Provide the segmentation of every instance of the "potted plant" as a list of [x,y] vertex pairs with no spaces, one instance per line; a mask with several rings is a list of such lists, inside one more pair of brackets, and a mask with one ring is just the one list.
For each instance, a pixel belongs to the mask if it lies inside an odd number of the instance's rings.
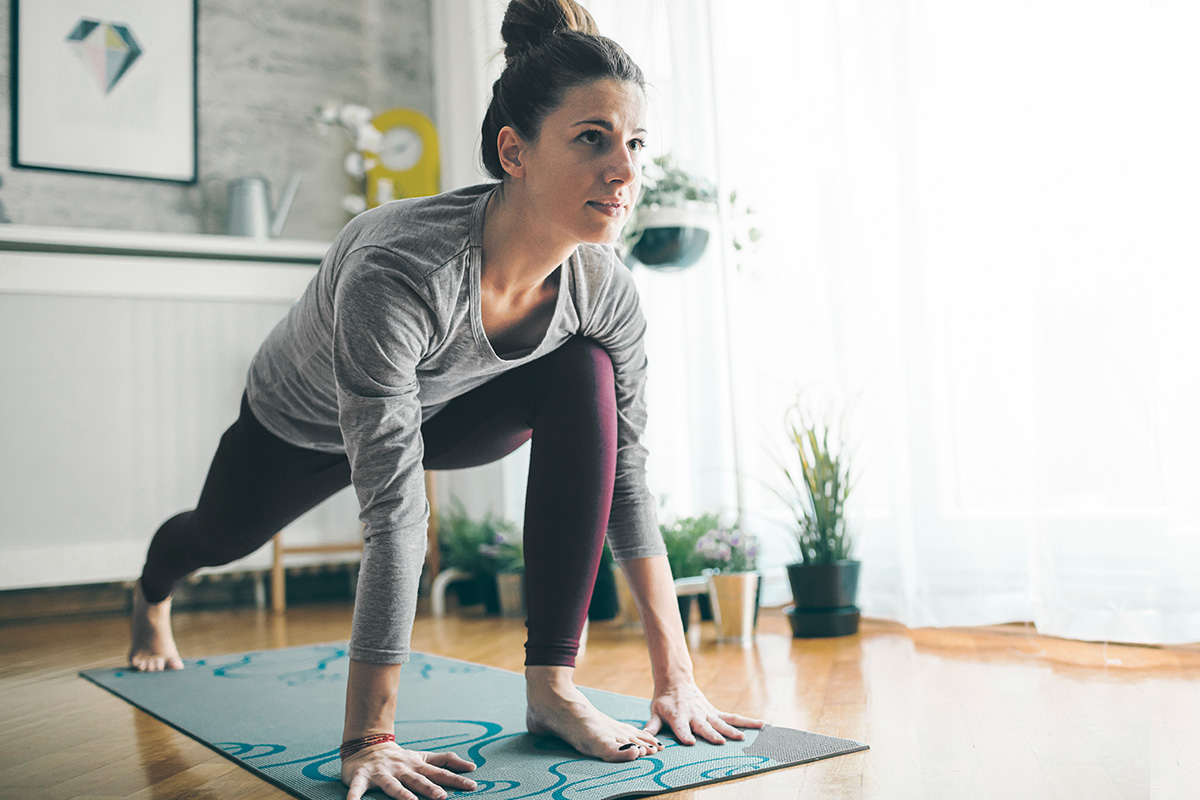
[[696,553],[707,581],[718,639],[747,641],[755,634],[761,586],[760,576],[757,570],[757,541],[752,535],[743,533],[736,524],[730,526],[719,526],[702,535],[696,545]]
[[624,248],[628,262],[632,261],[660,271],[671,271],[683,269],[696,263],[703,254],[718,225],[717,192],[711,181],[687,171],[677,165],[672,155],[668,153],[655,158],[643,167],[643,189],[624,230]]
[[701,619],[712,619],[711,606],[707,593],[707,583],[703,576],[704,564],[697,550],[697,544],[706,533],[719,527],[720,523],[719,516],[713,512],[699,515],[680,517],[669,523],[660,523],[660,529],[667,551],[667,556],[675,582],[681,618],[685,633],[689,628],[693,598],[700,607]]
[[487,613],[494,614],[501,612],[501,599],[497,578],[499,574],[518,574],[517,585],[523,568],[523,555],[519,528],[513,523],[503,519],[489,511],[482,519],[472,519],[458,498],[452,498],[450,510],[438,514],[438,537],[443,569],[456,569],[473,577],[470,581],[465,580],[452,584],[462,606],[484,603]]
[[815,420],[799,401],[788,411],[786,425],[790,448],[799,469],[782,467],[788,488],[777,493],[789,507],[794,520],[793,530],[801,561],[786,565],[794,603],[785,609],[796,638],[850,635],[858,630],[860,611],[855,605],[861,563],[851,558],[853,541],[845,518],[845,507],[852,488],[845,442],[839,438],[830,444],[831,426],[828,421]]

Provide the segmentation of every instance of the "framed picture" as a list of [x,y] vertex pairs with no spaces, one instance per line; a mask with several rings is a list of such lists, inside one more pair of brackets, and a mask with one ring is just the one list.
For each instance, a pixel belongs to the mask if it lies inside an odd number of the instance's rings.
[[194,184],[197,178],[196,0],[12,0],[11,37],[12,167],[115,176]]

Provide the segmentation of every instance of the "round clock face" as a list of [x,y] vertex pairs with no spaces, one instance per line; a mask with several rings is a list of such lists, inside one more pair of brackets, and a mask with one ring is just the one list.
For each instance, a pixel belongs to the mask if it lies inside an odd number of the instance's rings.
[[382,162],[389,170],[398,171],[406,171],[414,167],[420,159],[424,148],[420,137],[413,129],[405,127],[396,127],[388,130],[383,134],[379,150],[379,156]]

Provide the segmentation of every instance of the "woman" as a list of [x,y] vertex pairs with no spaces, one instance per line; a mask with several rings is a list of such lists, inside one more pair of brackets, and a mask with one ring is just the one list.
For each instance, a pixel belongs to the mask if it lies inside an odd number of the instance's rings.
[[[503,22],[507,62],[483,124],[483,161],[498,183],[388,204],[357,216],[338,236],[302,298],[267,338],[252,363],[239,419],[223,436],[196,509],[166,521],[152,540],[135,603],[130,663],[144,671],[182,667],[169,624],[170,592],[177,581],[200,566],[227,563],[257,549],[284,525],[351,482],[361,502],[365,541],[352,633],[341,768],[352,800],[375,786],[394,797],[445,797],[443,788],[475,789],[462,773],[475,766],[453,753],[409,752],[393,742],[397,687],[408,650],[429,519],[422,470],[458,468],[493,462],[532,438],[524,536],[527,594],[527,724],[530,732],[555,734],[584,754],[608,761],[627,761],[661,750],[656,734],[666,725],[683,744],[745,738],[734,726],[761,727],[763,722],[716,710],[695,684],[652,497],[644,486],[644,323],[633,282],[611,248],[638,196],[645,102],[643,74],[618,45],[600,36],[589,14],[570,0],[513,0]],[[600,713],[573,685],[574,663],[606,533],[631,587],[645,627],[655,682],[650,719],[641,730]]]

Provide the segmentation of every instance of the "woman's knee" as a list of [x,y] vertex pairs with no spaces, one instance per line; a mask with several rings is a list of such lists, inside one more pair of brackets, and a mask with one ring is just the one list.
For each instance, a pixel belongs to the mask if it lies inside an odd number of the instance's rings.
[[574,336],[551,355],[554,360],[552,373],[556,381],[564,382],[594,391],[600,390],[611,391],[614,385],[614,370],[610,355],[600,344],[586,337]]

